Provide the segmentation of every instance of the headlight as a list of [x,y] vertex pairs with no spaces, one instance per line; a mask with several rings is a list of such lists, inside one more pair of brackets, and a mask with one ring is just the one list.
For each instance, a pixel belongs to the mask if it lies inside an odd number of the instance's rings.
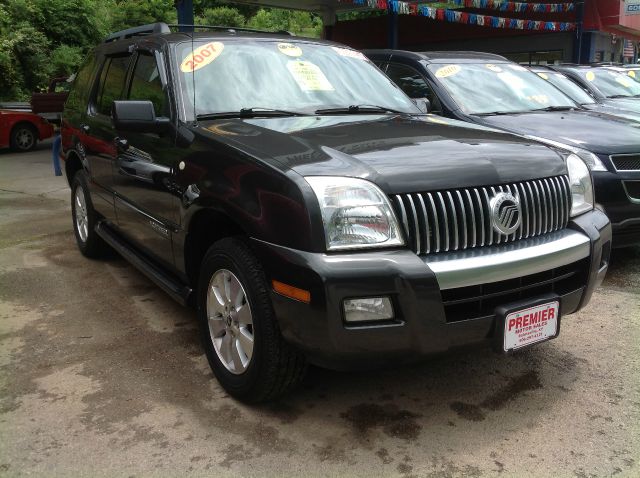
[[327,249],[334,250],[373,247],[399,246],[404,244],[395,215],[387,197],[377,186],[368,181],[360,179],[343,177],[329,177],[313,176],[305,178],[316,194],[322,213]]
[[567,158],[567,165],[569,177],[572,199],[571,218],[593,209],[594,201],[593,186],[589,169],[583,160],[575,154],[570,154]]
[[594,153],[584,150],[575,150],[574,153],[583,160],[591,171],[607,171],[607,169],[602,162]]

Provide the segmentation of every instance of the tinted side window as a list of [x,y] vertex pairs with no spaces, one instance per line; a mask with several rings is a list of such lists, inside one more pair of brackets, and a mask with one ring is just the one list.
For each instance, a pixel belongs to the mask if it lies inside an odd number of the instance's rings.
[[98,113],[105,115],[111,115],[112,102],[121,98],[130,57],[113,57],[107,59],[103,67],[100,83],[97,88],[96,107]]
[[67,100],[65,104],[65,109],[80,109],[83,105],[86,108],[85,102],[89,92],[91,85],[96,62],[93,52],[85,61],[78,72],[72,86]]
[[430,102],[432,106],[432,110],[435,112],[441,111],[440,103],[433,93],[430,87],[420,73],[411,67],[405,65],[394,63],[390,63],[385,73],[411,98],[427,98]]
[[157,64],[154,56],[147,52],[140,52],[138,56],[132,78],[128,99],[133,100],[146,100],[150,101],[154,104],[156,115],[161,116],[170,116],[167,98],[162,86]]

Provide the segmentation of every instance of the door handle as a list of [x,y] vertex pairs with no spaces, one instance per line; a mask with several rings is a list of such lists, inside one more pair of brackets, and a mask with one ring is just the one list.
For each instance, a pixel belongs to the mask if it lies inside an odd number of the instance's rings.
[[90,126],[86,124],[81,124],[80,127],[83,133],[88,134],[90,130]]

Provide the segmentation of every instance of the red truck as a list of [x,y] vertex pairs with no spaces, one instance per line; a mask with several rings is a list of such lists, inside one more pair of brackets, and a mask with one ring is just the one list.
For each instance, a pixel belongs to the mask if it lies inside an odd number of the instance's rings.
[[44,118],[38,115],[29,112],[21,111],[0,110],[0,149],[8,147],[15,151],[22,152],[30,151],[34,148],[39,140],[43,140],[52,136],[54,132],[53,125]]

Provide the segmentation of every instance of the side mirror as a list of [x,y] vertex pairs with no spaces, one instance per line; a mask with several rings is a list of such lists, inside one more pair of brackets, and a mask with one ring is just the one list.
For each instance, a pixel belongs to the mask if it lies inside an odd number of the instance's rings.
[[414,98],[416,99],[412,99],[412,100],[420,110],[424,113],[429,113],[431,109],[431,105],[430,101],[426,98]]
[[154,106],[151,101],[140,101],[134,100],[120,101],[118,100],[113,102],[112,109],[112,116],[114,125],[117,130],[145,133],[161,133],[169,126],[170,122],[168,118],[156,118]]

